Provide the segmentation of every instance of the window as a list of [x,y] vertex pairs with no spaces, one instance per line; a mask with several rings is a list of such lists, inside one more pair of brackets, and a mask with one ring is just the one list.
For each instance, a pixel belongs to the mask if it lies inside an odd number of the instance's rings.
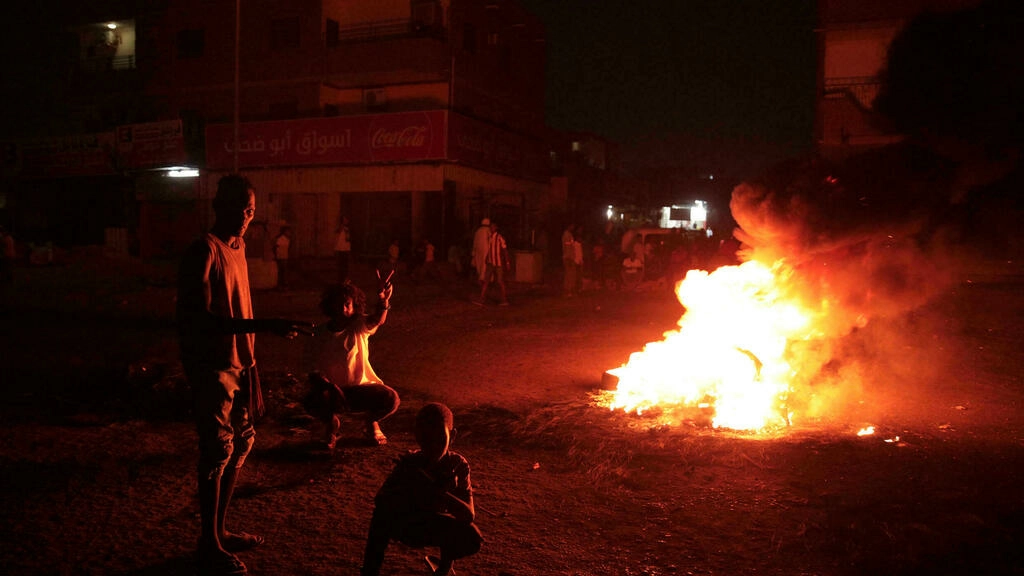
[[291,119],[297,117],[298,105],[295,100],[280,102],[270,104],[269,109],[269,114],[272,119]]
[[413,29],[418,31],[421,30],[427,30],[438,26],[440,18],[439,16],[440,6],[435,0],[416,2],[412,6],[412,15]]
[[102,71],[129,69],[135,68],[136,37],[134,20],[93,22],[73,29],[77,40],[77,45],[70,34],[63,39],[67,42],[65,50],[76,50],[83,71]]
[[203,116],[198,110],[188,109],[180,109],[179,116],[181,120],[183,137],[188,146],[202,141],[205,125]]
[[476,28],[470,23],[464,23],[463,30],[462,47],[464,51],[471,54],[476,52]]
[[177,55],[179,59],[193,59],[202,57],[205,49],[205,30],[201,29],[191,29],[179,31],[177,35]]
[[368,89],[364,91],[364,102],[365,106],[368,111],[381,111],[385,109],[387,105],[386,91],[383,89]]
[[337,47],[339,44],[339,24],[337,20],[327,19],[325,29],[325,43],[327,47]]
[[498,52],[498,67],[502,70],[507,72],[511,69],[512,57],[512,52],[511,47],[507,44],[502,44],[497,48]]
[[275,51],[298,48],[300,44],[300,32],[299,21],[297,17],[274,20],[271,23],[271,49]]

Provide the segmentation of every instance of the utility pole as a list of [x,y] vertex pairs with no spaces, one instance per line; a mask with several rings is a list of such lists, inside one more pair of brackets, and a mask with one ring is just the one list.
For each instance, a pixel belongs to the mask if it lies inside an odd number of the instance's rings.
[[239,170],[239,160],[238,156],[239,144],[239,119],[240,115],[239,111],[240,103],[240,77],[239,73],[240,55],[240,8],[241,0],[236,0],[235,7],[235,32],[234,39],[235,43],[234,74],[234,98],[233,121],[233,172],[237,174]]

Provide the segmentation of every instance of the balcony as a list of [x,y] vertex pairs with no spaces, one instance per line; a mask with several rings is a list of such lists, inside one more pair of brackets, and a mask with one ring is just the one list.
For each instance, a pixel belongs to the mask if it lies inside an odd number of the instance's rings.
[[824,99],[832,99],[846,97],[852,98],[859,106],[866,110],[871,110],[873,102],[881,87],[881,82],[877,76],[865,76],[863,77],[845,77],[825,78],[823,94]]
[[103,73],[113,71],[128,70],[132,70],[136,68],[136,61],[134,55],[125,55],[121,56],[108,57],[85,59],[79,61],[79,70],[84,73]]
[[129,93],[141,90],[144,80],[134,54],[114,57],[109,56],[73,60],[66,63],[68,88],[71,93],[87,94],[112,93]]
[[446,29],[440,26],[422,26],[411,18],[373,22],[338,30],[338,43],[332,45],[329,40],[325,55],[324,76],[336,86],[367,86],[409,83],[446,81],[449,75],[451,58],[447,42]]
[[[430,37],[438,39],[446,39],[447,30],[441,25],[424,19],[406,19],[402,18],[365,23],[360,25],[338,29],[337,34],[337,44],[352,43],[410,37]],[[329,47],[333,47],[334,42],[329,41]]]

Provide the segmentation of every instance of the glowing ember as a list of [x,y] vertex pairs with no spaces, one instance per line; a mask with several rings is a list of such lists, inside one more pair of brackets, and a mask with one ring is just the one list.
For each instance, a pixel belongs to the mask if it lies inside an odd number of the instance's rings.
[[618,378],[618,386],[606,401],[609,407],[639,414],[654,408],[692,407],[711,412],[711,426],[742,430],[758,430],[790,424],[792,415],[786,404],[795,370],[788,355],[789,343],[814,337],[814,321],[822,305],[813,308],[803,304],[789,281],[792,272],[780,261],[769,267],[755,260],[736,266],[721,267],[713,272],[691,270],[677,288],[677,297],[687,310],[678,322],[679,329],[664,334],[664,340],[647,344],[642,351],[632,354],[626,365],[607,371]]
[[876,432],[874,426],[868,426],[861,429],[857,432],[857,436],[863,436],[872,435]]

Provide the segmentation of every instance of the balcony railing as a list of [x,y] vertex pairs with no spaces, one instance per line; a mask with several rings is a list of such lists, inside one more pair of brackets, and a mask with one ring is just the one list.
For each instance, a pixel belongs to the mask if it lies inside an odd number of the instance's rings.
[[351,27],[339,29],[338,34],[339,43],[351,42],[413,36],[427,36],[443,38],[445,33],[443,26],[412,19],[393,19],[373,22]]
[[881,80],[876,76],[865,76],[863,77],[842,77],[826,78],[824,84],[824,94],[825,98],[847,95],[853,97],[863,108],[870,108],[881,87]]
[[136,68],[136,62],[134,54],[121,56],[100,58],[96,58],[81,60],[79,66],[81,71],[89,73],[93,73],[124,70],[131,70]]

